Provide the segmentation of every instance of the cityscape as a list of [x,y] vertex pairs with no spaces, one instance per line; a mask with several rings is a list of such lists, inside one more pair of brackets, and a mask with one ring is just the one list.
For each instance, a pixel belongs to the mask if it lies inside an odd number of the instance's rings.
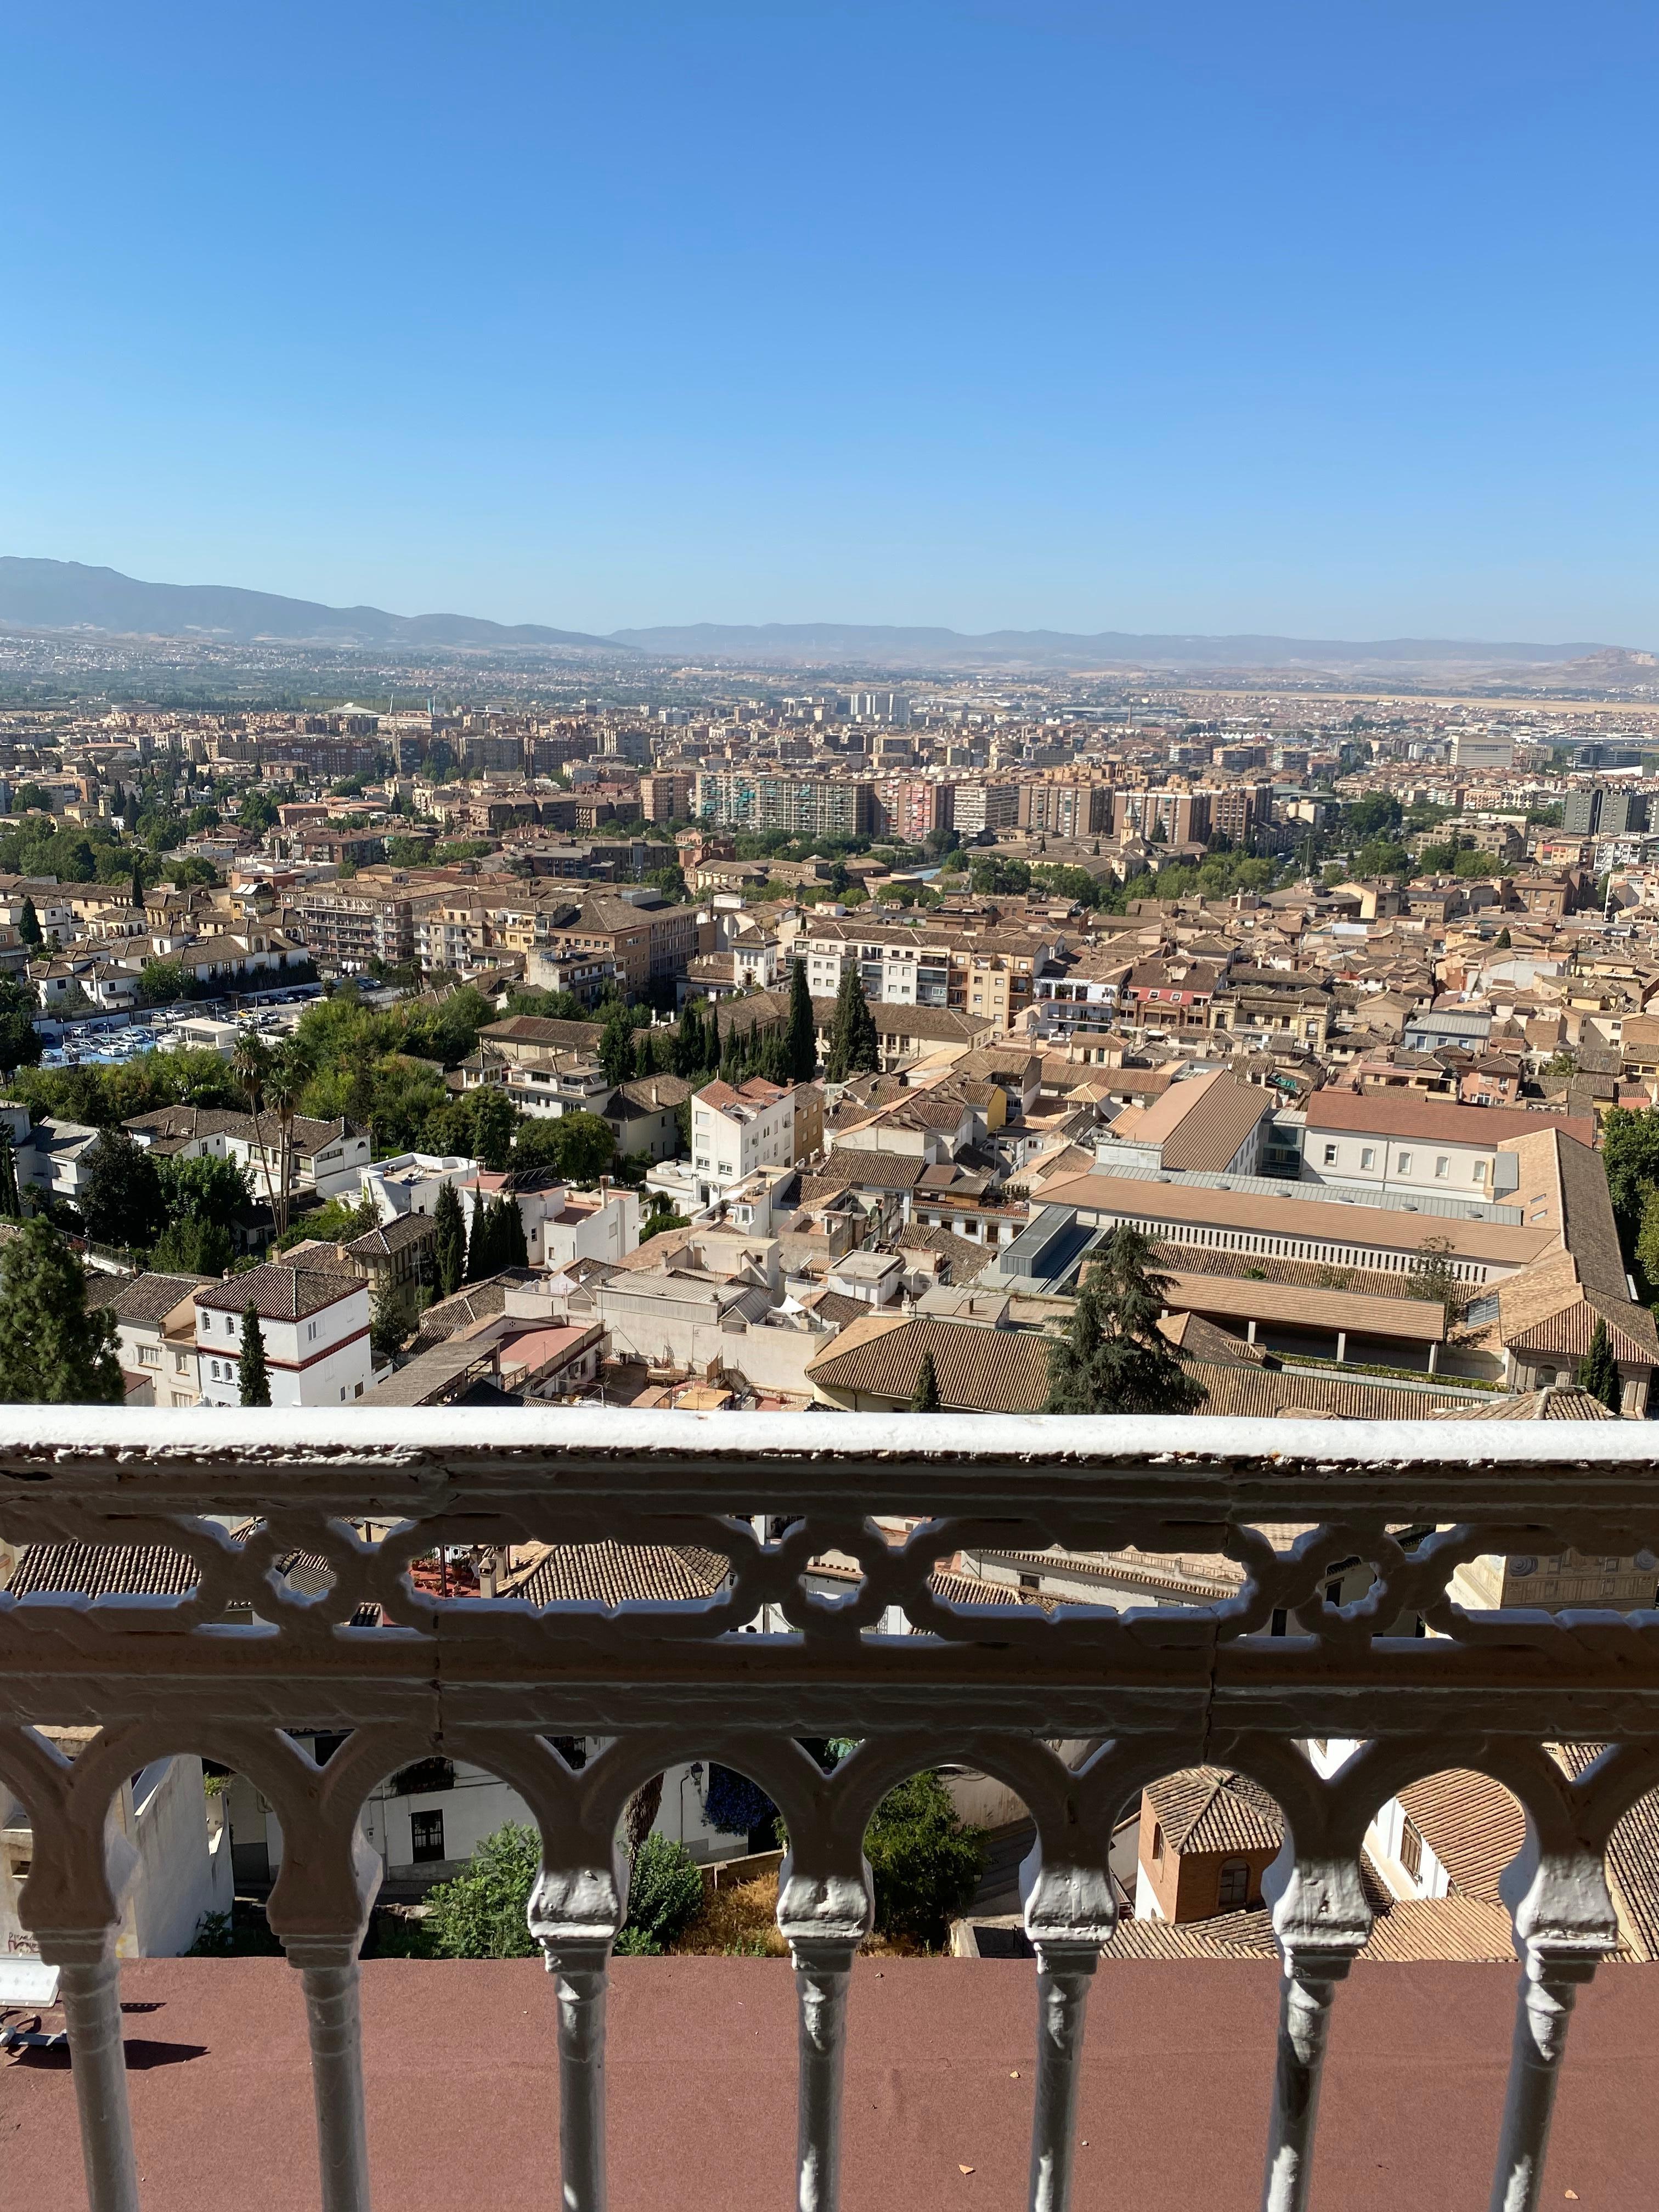
[[[1426,41],[1396,0],[1350,20],[1046,9],[380,10],[326,20],[43,23],[17,41],[7,481],[0,484],[0,2171],[19,2212],[366,2212],[380,2204],[848,2212],[1024,2203],[1030,2212],[1644,2205],[1659,2046],[1659,662],[1648,513],[1646,25],[1455,9]],[[1586,299],[1619,296],[1629,326],[1587,362]]]

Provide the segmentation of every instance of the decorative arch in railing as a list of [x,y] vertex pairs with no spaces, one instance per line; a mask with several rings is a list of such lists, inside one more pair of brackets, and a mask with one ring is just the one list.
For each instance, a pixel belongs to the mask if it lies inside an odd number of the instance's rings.
[[[884,1791],[917,1769],[955,1759],[1004,1781],[1029,1806],[1038,1841],[1022,1874],[1026,1925],[1037,1955],[1038,2051],[1030,2203],[1048,2212],[1066,2204],[1086,1994],[1115,1919],[1108,1854],[1114,1824],[1149,1781],[1200,1762],[1237,1767],[1274,1796],[1288,1835],[1269,1885],[1285,1975],[1264,2203],[1275,2212],[1305,2205],[1321,2064],[1334,1992],[1371,1929],[1358,1853],[1376,1808],[1414,1779],[1452,1765],[1476,1768],[1511,1790],[1527,1813],[1527,1843],[1504,1881],[1524,1973],[1493,2203],[1509,2212],[1535,2203],[1554,2082],[1575,1990],[1619,1941],[1602,1858],[1617,1820],[1659,1781],[1659,1613],[1464,1613],[1446,1592],[1453,1567],[1484,1553],[1659,1550],[1659,1504],[1643,1429],[1158,1421],[525,1413],[170,1416],[30,1407],[0,1429],[0,1538],[173,1546],[199,1570],[179,1599],[0,1599],[0,1778],[29,1807],[36,1850],[22,1904],[46,1958],[60,1965],[94,2212],[137,2212],[113,1946],[126,1868],[106,1815],[124,1777],[165,1753],[197,1751],[248,1774],[277,1811],[286,1843],[270,1920],[305,1981],[326,2212],[363,2212],[369,2201],[356,1963],[380,1873],[359,1814],[384,1777],[434,1753],[466,1759],[512,1784],[538,1824],[544,1862],[528,1915],[554,1977],[560,2024],[562,2201],[574,2212],[604,2204],[605,1980],[628,1897],[617,1825],[634,1790],[691,1749],[750,1775],[779,1807],[788,1839],[778,1910],[799,1990],[799,2203],[818,2212],[836,2204],[846,1987],[873,1907],[862,1836]],[[693,1544],[729,1563],[726,1587],[708,1599],[611,1607],[433,1596],[407,1571],[434,1545]],[[994,1549],[1224,1553],[1243,1571],[1236,1597],[1182,1611],[949,1604],[928,1586],[935,1568],[975,1544]],[[857,1562],[860,1581],[834,1598],[806,1589],[810,1561],[830,1550]],[[1542,1747],[1555,1740],[1607,1746],[1575,1779]],[[321,1765],[285,1729],[298,1724],[348,1731]],[[1316,1735],[1361,1747],[1324,1778],[1301,1747]],[[1354,1559],[1373,1569],[1363,1595],[1334,1603],[1327,1582]],[[71,1762],[37,1728],[67,1723],[100,1729]],[[827,1773],[799,1739],[851,1735],[858,1747]],[[324,1565],[326,1587],[305,1595],[282,1566],[296,1553]],[[608,1739],[578,1771],[550,1738]],[[1073,1768],[1050,1747],[1064,1736],[1097,1747]],[[915,1520],[900,1542],[874,1516]]]

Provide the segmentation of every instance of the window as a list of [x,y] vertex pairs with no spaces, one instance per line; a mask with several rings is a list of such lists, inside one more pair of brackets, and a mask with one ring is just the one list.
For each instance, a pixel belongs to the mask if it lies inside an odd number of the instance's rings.
[[412,1813],[411,1817],[411,1857],[416,1863],[441,1861],[445,1858],[443,1816],[441,1809]]
[[1398,1156],[1398,1170],[1402,1175],[1410,1173],[1412,1166],[1412,1155],[1409,1152],[1402,1151]]
[[1360,1163],[1362,1170],[1368,1170],[1375,1168],[1375,1147],[1362,1147]]
[[161,1364],[161,1354],[159,1347],[149,1346],[140,1346],[138,1354],[139,1364],[159,1367]]
[[1152,1845],[1152,1857],[1155,1864],[1161,1864],[1164,1860],[1165,1847],[1164,1832],[1160,1824],[1155,1822]]
[[1478,1184],[1485,1181],[1485,1164],[1478,1160],[1473,1164],[1471,1172],[1471,1180]]
[[1333,1143],[1327,1143],[1323,1149],[1323,1165],[1333,1166],[1338,1163],[1338,1146]]
[[1401,1835],[1399,1858],[1403,1871],[1414,1881],[1420,1880],[1422,1863],[1422,1838],[1411,1820],[1402,1817]]
[[1243,1909],[1248,1904],[1250,1883],[1249,1863],[1243,1860],[1230,1860],[1224,1863],[1220,1870],[1218,1887],[1218,1908],[1222,1911]]
[[1435,1175],[1437,1179],[1445,1179],[1449,1176],[1449,1156],[1437,1156],[1435,1164]]
[[317,1325],[315,1322],[307,1323],[307,1340],[315,1340],[317,1334]]

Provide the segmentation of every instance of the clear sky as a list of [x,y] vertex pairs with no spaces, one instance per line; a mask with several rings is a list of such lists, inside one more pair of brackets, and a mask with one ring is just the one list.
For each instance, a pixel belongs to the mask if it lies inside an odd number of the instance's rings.
[[398,0],[87,3],[9,14],[0,163],[0,550],[108,563],[139,575],[595,629],[654,622],[804,620],[1659,642],[1653,109],[1659,18],[1651,0]]

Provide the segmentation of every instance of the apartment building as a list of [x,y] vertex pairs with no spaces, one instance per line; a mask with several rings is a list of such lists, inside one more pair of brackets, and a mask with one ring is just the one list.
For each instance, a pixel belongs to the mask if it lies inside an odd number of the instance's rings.
[[250,1304],[258,1314],[272,1407],[337,1406],[362,1397],[372,1381],[368,1284],[353,1275],[269,1264],[209,1287],[196,1293],[196,1338],[203,1405],[222,1407],[240,1404],[238,1370]]
[[692,1097],[692,1163],[700,1205],[708,1206],[763,1168],[793,1166],[796,1156],[796,1094],[793,1088],[782,1088],[756,1077],[736,1087],[720,1080],[707,1085]]
[[201,1401],[194,1294],[212,1285],[210,1278],[147,1272],[124,1284],[110,1302],[117,1323],[117,1357],[129,1385],[126,1401],[180,1408],[196,1406]]
[[950,784],[912,775],[892,775],[878,777],[873,786],[872,826],[875,833],[896,838],[911,844],[918,844],[931,833],[948,830],[955,825],[955,787]]
[[403,964],[415,958],[415,892],[406,876],[389,882],[361,873],[356,878],[308,884],[299,893],[300,935],[316,960],[349,970],[362,970],[377,958],[392,967]]
[[1112,820],[1113,789],[1109,784],[1047,780],[1018,786],[1017,823],[1032,836],[1043,835],[1070,840],[1109,833]]
[[1121,840],[1132,836],[1176,845],[1207,843],[1212,830],[1211,792],[1181,789],[1157,788],[1153,789],[1117,789],[1113,794],[1112,833]]
[[875,787],[867,780],[797,777],[744,770],[698,772],[695,800],[696,812],[704,819],[754,832],[780,831],[806,837],[870,835],[874,823]]
[[954,786],[953,824],[963,839],[970,840],[989,831],[1018,825],[1021,786],[1011,781],[1003,783],[962,782]]
[[683,973],[701,952],[713,948],[713,924],[700,924],[696,906],[652,906],[635,903],[627,898],[601,893],[589,896],[568,920],[549,922],[540,949],[555,960],[584,955],[608,960],[621,970],[629,992],[641,994]]
[[995,1028],[1006,1029],[1033,1001],[1036,980],[1054,961],[1055,942],[1012,932],[953,930],[938,924],[881,925],[849,919],[813,918],[797,943],[807,963],[809,988],[814,999],[833,999],[839,989],[845,964],[856,963],[866,998],[873,1006],[882,1003],[956,1008],[986,1018]]
[[639,795],[643,820],[651,823],[690,818],[696,805],[697,777],[695,771],[655,770],[640,775]]

